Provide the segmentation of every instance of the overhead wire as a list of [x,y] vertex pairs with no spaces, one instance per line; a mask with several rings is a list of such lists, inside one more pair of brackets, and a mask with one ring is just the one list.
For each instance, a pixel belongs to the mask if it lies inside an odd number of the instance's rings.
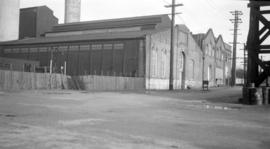
[[[174,15],[178,17],[177,18],[181,20],[184,24],[186,24],[183,18],[178,15],[180,14],[176,14]],[[163,1],[164,3],[168,5],[170,5],[170,3],[168,1],[164,0]]]

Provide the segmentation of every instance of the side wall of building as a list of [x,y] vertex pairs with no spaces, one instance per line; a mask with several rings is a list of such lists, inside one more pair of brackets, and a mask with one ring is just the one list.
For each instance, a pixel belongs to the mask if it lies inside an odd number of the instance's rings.
[[165,30],[167,31],[164,31],[149,35],[146,36],[146,68],[145,83],[146,89],[152,89],[157,90],[164,89],[162,90],[169,89],[169,85],[170,55],[170,34],[169,30]]
[[[189,31],[184,31],[176,27],[175,43],[174,54],[173,73],[174,73],[173,77],[174,79],[173,83],[174,89],[184,89],[188,87],[197,87],[195,88],[201,87],[202,79],[202,75],[201,71],[202,67],[202,52],[200,48],[195,41]],[[154,34],[146,36],[146,89],[169,89],[169,83],[170,61],[170,30],[163,31]]]
[[25,8],[27,9],[22,9],[20,10],[19,29],[19,39],[34,37],[36,37],[37,21],[37,8]]
[[185,52],[186,57],[185,70],[185,77],[186,75],[185,82],[185,86],[187,87],[196,88],[200,88],[202,85],[202,56],[203,56],[201,48],[199,47],[195,41],[190,33],[188,33],[188,47],[186,51]]
[[216,66],[216,85],[218,86],[227,84],[226,83],[226,77],[225,75],[228,68],[227,69],[225,64],[226,60],[226,56],[225,54],[226,54],[223,40],[220,38],[218,38],[216,45],[216,55],[215,53],[216,60],[215,58]]
[[37,7],[21,9],[20,12],[20,18],[19,33],[19,37],[20,39],[32,37],[39,37],[45,33],[51,30],[53,26],[58,24],[58,19],[54,16],[52,11],[47,7],[45,6],[40,6],[42,7]]
[[224,75],[225,81],[225,85],[230,85],[231,73],[232,66],[232,62],[231,57],[232,57],[231,48],[230,46],[226,47],[225,45],[225,49],[224,54],[225,55],[224,62],[225,68]]
[[51,31],[53,26],[58,24],[58,19],[54,16],[53,11],[52,11],[47,7],[40,7],[38,8],[37,17],[37,24],[36,37],[38,37],[42,35],[44,35],[45,32]]
[[205,80],[209,81],[209,86],[214,86],[215,84],[215,65],[215,53],[216,45],[214,36],[212,32],[209,32],[204,39],[202,44],[202,48],[204,53],[203,72],[204,73],[203,80]]

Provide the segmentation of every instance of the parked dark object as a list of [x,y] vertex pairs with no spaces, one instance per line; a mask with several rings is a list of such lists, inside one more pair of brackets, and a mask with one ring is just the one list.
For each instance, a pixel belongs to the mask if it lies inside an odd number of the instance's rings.
[[205,80],[203,80],[203,85],[202,86],[203,90],[209,90],[209,81]]

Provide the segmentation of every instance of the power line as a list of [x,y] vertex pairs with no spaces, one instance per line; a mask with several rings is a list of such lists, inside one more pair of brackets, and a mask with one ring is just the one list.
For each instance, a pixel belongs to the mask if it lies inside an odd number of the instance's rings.
[[178,15],[175,15],[184,23],[182,24],[186,24],[187,25],[183,18]]
[[162,1],[168,5],[171,4],[165,0]]
[[[185,24],[186,24],[184,20],[182,19],[184,18],[182,18],[178,15],[183,13],[175,13],[176,16]],[[162,1],[165,3],[167,4],[165,5],[170,5],[170,3],[165,0]],[[170,15],[172,14],[167,14]]]

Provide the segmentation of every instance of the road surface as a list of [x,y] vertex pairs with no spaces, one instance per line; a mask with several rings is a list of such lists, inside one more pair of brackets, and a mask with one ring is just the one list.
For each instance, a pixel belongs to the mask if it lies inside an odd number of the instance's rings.
[[127,92],[94,92],[72,91],[44,91],[0,92],[0,149],[12,149],[16,148],[25,149],[87,149],[91,148],[96,149],[269,149],[270,145],[270,106],[250,106],[238,104],[237,101],[241,93],[241,88],[216,88],[208,92],[204,92],[197,90],[171,92],[167,91]]

